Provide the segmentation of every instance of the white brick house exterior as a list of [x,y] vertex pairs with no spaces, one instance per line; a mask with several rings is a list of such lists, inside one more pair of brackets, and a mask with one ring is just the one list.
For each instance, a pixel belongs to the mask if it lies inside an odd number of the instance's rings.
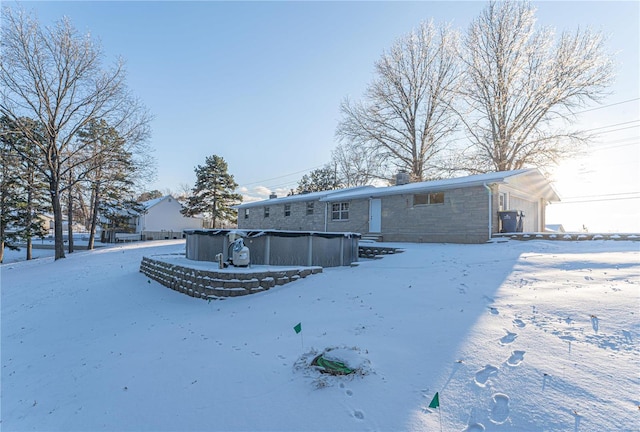
[[452,179],[414,183],[380,188],[371,186],[298,195],[242,204],[238,208],[238,229],[275,229],[305,231],[373,233],[380,234],[384,241],[475,243],[487,241],[491,235],[500,231],[499,210],[519,210],[524,213],[523,228],[526,232],[544,232],[546,204],[560,200],[549,182],[536,168],[512,171],[484,174]]

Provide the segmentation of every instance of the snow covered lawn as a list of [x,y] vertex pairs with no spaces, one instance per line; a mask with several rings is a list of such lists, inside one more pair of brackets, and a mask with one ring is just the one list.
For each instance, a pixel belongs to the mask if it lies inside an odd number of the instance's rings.
[[[555,242],[537,240],[476,245],[399,244],[406,252],[362,263],[357,267],[328,268],[319,274],[254,295],[209,302],[169,290],[138,272],[142,256],[185,250],[183,241],[136,243],[88,252],[79,251],[55,263],[51,257],[1,266],[2,430],[73,431],[370,431],[439,431],[462,431],[607,431],[640,430],[640,243],[624,241]],[[335,359],[358,369],[359,373],[341,376],[322,374],[308,363],[330,347]],[[440,392],[440,410],[427,408],[435,393]],[[301,322],[300,335],[292,328]]]

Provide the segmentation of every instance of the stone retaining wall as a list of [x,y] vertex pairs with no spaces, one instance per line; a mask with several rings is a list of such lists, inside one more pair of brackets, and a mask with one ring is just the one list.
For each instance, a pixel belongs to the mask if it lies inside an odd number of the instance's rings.
[[555,233],[546,233],[503,233],[493,234],[493,239],[506,238],[517,240],[538,240],[542,239],[546,240],[567,241],[601,240],[634,241],[640,241],[640,233]]
[[148,257],[144,257],[140,266],[140,272],[163,285],[176,291],[184,293],[190,296],[206,299],[214,299],[247,295],[267,290],[277,285],[282,285],[305,277],[311,274],[322,273],[322,267],[309,267],[276,271],[259,271],[235,272],[231,270],[214,271],[191,268],[166,262]]
[[403,252],[403,250],[398,248],[392,247],[379,246],[375,244],[370,244],[364,245],[360,244],[358,250],[359,248],[359,258],[380,258],[386,255],[398,253]]

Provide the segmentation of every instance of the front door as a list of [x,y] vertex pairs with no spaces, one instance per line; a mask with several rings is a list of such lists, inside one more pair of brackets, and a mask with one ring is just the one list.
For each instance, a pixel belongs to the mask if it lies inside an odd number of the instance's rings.
[[369,218],[369,233],[381,233],[381,199],[370,199]]

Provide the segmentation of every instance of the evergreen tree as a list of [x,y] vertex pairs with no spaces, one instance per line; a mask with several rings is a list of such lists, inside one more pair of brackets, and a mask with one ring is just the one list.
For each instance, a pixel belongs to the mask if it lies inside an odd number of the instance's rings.
[[[46,183],[33,162],[31,156],[36,152],[33,144],[18,132],[14,132],[12,121],[3,116],[0,120],[0,226],[0,263],[2,259],[2,254],[5,244],[9,249],[18,250],[18,243],[26,243],[26,259],[30,260],[32,256],[32,239],[36,237],[42,238],[47,232],[38,217],[47,211],[46,200]],[[42,136],[41,129],[35,121],[26,118],[21,121],[30,124],[30,129],[34,136]]]
[[16,209],[19,202],[19,190],[16,169],[18,158],[16,154],[6,144],[3,138],[0,142],[0,264],[3,260],[4,250],[5,246],[12,250],[18,250],[18,236],[15,228],[19,219]]
[[205,166],[199,165],[194,169],[197,177],[196,182],[187,201],[182,213],[187,216],[203,215],[211,221],[211,229],[226,221],[233,223],[237,223],[237,213],[232,207],[242,202],[242,196],[234,192],[238,185],[234,180],[233,176],[227,173],[228,168],[227,164],[222,157],[215,155],[206,158]]
[[111,220],[117,219],[117,214],[124,215],[134,206],[132,202],[134,179],[138,167],[134,164],[132,152],[127,151],[125,142],[114,128],[110,127],[103,119],[99,121],[92,121],[82,130],[78,132],[79,140],[83,142],[82,147],[92,154],[91,161],[93,168],[87,171],[86,177],[90,191],[89,241],[88,248],[93,250],[99,214],[109,216]]
[[299,194],[307,192],[314,192],[330,190],[334,190],[340,188],[341,184],[337,177],[335,169],[328,166],[311,171],[309,175],[305,174],[299,182],[296,191]]

